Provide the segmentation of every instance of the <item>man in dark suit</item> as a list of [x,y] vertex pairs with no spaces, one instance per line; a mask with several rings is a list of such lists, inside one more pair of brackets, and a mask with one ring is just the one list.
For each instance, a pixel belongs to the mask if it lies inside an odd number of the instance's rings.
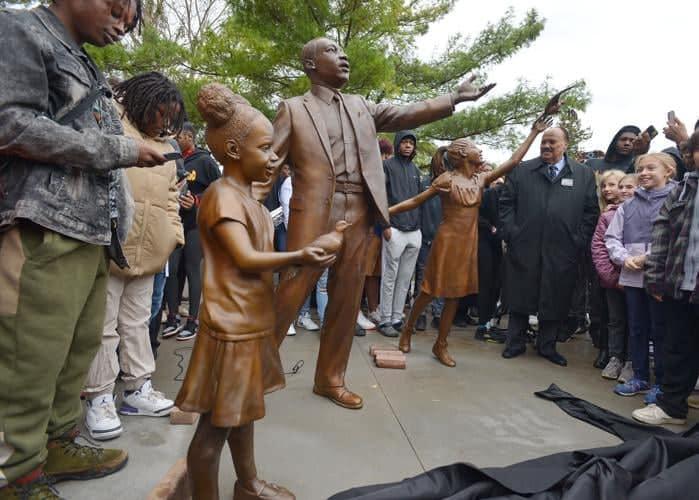
[[[344,234],[344,246],[330,271],[328,288],[329,300],[325,316],[315,377],[314,392],[346,408],[357,409],[362,407],[362,397],[346,389],[344,376],[351,348],[363,287],[368,229],[377,221],[388,225],[387,197],[381,159],[376,139],[376,131],[396,131],[415,127],[452,115],[456,103],[479,98],[491,89],[493,85],[477,88],[472,84],[473,78],[466,80],[454,93],[402,107],[370,102],[357,95],[346,95],[339,92],[349,79],[350,65],[342,48],[327,38],[318,38],[307,43],[302,50],[302,65],[312,84],[310,92],[281,102],[274,123],[275,132],[274,147],[280,165],[288,162],[294,173],[287,242],[289,251],[303,247],[325,232],[334,228],[336,221],[345,220],[352,224]],[[322,271],[303,268],[295,273],[287,273],[280,284],[277,296],[277,318],[276,335],[279,343],[283,342],[287,330]]]
[[599,208],[594,174],[592,170],[567,157],[568,135],[564,128],[557,127],[547,130],[542,137],[540,157],[522,163],[508,176],[499,200],[499,211],[502,228],[501,234],[507,244],[506,295],[510,313],[506,347],[502,354],[504,358],[512,358],[524,353],[526,349],[524,336],[528,323],[528,315],[538,313],[539,325],[537,348],[539,355],[558,365],[565,366],[568,361],[556,351],[556,339],[558,330],[563,327],[567,318],[576,281],[578,261],[590,244],[599,214]]

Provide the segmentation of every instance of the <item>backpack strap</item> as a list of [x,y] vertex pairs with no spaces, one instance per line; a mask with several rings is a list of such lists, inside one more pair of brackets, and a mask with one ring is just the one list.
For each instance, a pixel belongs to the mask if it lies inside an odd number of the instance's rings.
[[72,108],[57,121],[60,125],[70,125],[78,118],[84,115],[87,111],[91,109],[97,99],[102,95],[107,95],[106,89],[100,85],[95,87]]

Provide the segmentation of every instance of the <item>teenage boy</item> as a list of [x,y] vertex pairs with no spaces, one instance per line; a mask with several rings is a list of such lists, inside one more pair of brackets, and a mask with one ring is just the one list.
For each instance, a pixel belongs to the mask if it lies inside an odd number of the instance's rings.
[[133,204],[122,181],[121,166],[149,167],[166,162],[162,154],[136,140],[124,137],[104,77],[82,47],[85,42],[100,47],[115,43],[140,23],[141,0],[55,0],[49,5],[30,10],[0,11],[0,43],[7,56],[0,58],[0,72],[4,79],[0,95],[0,498],[59,498],[49,484],[55,480],[96,478],[120,469],[127,460],[126,452],[85,446],[76,442],[76,424],[81,414],[80,393],[91,362],[100,344],[105,306],[109,256],[121,266],[126,266],[120,243],[126,236]]

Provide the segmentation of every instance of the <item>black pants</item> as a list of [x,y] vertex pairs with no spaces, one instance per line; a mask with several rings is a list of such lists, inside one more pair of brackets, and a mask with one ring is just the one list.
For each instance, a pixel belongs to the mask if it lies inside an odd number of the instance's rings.
[[478,302],[479,324],[484,325],[494,316],[501,289],[501,276],[502,252],[500,242],[491,240],[484,237],[479,239],[478,254],[478,273],[479,283]]
[[[565,322],[557,320],[539,320],[539,326],[537,340],[537,349],[538,353],[545,356],[556,353],[556,339],[559,330]],[[519,313],[510,312],[509,317],[506,346],[507,348],[520,349],[526,346],[526,342],[525,332],[528,327],[528,315]]]
[[623,362],[627,359],[628,343],[627,311],[625,295],[623,291],[618,289],[605,289],[605,295],[609,319],[608,324],[608,349],[611,356],[616,357]]
[[175,250],[172,255],[169,262],[169,275],[165,288],[165,296],[169,317],[174,317],[177,312],[181,298],[180,291],[186,277],[189,289],[189,318],[197,319],[201,298],[201,271],[200,267],[202,256],[198,227],[185,232],[185,246]]
[[[419,251],[415,269],[415,282],[414,286],[413,299],[419,295],[424,276],[425,267],[430,253],[433,240],[427,240],[423,238],[421,243],[421,247]],[[444,298],[434,297],[430,305],[433,318],[440,318],[444,305]],[[422,313],[424,316],[425,312]]]
[[593,342],[594,346],[600,349],[607,349],[608,339],[608,330],[609,316],[605,294],[605,289],[601,287],[598,275],[593,271],[589,278],[589,297],[588,301],[590,318],[590,323],[589,332]]
[[691,304],[685,299],[681,301],[665,298],[663,304],[665,312],[666,329],[664,343],[664,353],[656,353],[663,356],[665,369],[663,376],[662,393],[658,395],[657,405],[673,418],[686,418],[688,410],[687,399],[693,390],[699,376],[699,304]]

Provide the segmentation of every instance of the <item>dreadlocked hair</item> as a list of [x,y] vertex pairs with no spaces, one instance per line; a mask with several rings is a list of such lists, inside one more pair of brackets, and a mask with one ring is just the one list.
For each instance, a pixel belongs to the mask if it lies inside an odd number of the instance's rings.
[[[168,112],[164,117],[164,126],[160,136],[169,136],[179,134],[185,120],[186,113],[182,95],[172,81],[159,72],[147,72],[135,76],[116,85],[113,90],[116,101],[122,105],[128,118],[141,131],[147,130],[149,125],[154,119],[159,106],[164,105],[168,106]],[[172,113],[176,105],[178,105],[178,112]]]
[[[143,26],[143,0],[135,0],[136,7],[136,11],[135,16],[131,24],[126,27],[126,34],[136,30],[138,34],[141,34]],[[124,0],[129,1],[131,0]]]

